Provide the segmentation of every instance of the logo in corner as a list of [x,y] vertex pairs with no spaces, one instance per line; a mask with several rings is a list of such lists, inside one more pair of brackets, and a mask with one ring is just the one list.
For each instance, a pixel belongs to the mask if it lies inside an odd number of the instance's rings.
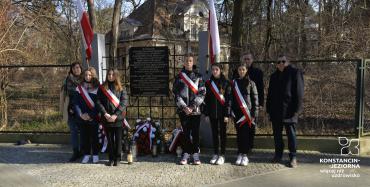
[[346,137],[338,137],[338,141],[340,146],[341,146],[341,155],[359,155],[359,139],[349,139]]

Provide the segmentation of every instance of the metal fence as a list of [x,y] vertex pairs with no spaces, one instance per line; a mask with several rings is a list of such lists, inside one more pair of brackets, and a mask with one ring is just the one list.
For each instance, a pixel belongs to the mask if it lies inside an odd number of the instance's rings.
[[358,88],[360,91],[359,101],[359,105],[358,109],[360,114],[359,125],[359,132],[360,136],[369,135],[370,135],[370,93],[368,88],[370,88],[370,79],[369,75],[370,67],[370,59],[369,59],[362,61],[361,66],[358,71],[359,80],[361,80],[358,84]]
[[[297,127],[297,133],[301,135],[356,135],[358,127],[358,114],[356,114],[356,109],[359,102],[356,100],[358,92],[357,79],[357,71],[361,62],[359,59],[350,59],[338,60],[306,60],[292,61],[291,63],[301,69],[304,73],[305,89],[303,105],[304,109],[300,116]],[[255,62],[255,66],[260,68],[264,73],[265,95],[267,95],[270,75],[276,70],[274,62],[270,61]],[[271,124],[265,111],[262,109],[259,116],[260,132],[270,134],[272,133]]]
[[25,65],[21,66],[0,66],[0,70],[8,79],[8,85],[5,90],[6,96],[6,102],[8,118],[8,126],[3,131],[29,131],[36,132],[40,131],[57,132],[67,132],[68,130],[66,124],[62,121],[62,117],[59,111],[59,96],[62,83],[67,74],[69,65]]
[[[363,136],[370,132],[369,108],[370,105],[368,101],[369,95],[365,89],[370,83],[369,78],[364,76],[369,69],[366,65],[367,61],[363,61],[359,59],[349,59],[345,60],[307,60],[293,61],[291,62],[303,70],[305,82],[304,111],[300,116],[300,120],[297,129],[299,135],[356,135],[360,132]],[[68,132],[67,125],[61,120],[61,116],[58,112],[60,86],[68,71],[67,65],[60,66],[1,66],[0,69],[9,68],[9,85],[6,91],[8,103],[9,125],[4,131],[31,131]],[[171,131],[179,122],[172,96],[170,92],[168,97],[130,97],[127,115],[129,123],[133,124],[137,118],[149,118],[161,121],[165,128]],[[175,49],[170,51],[170,77],[169,84],[171,89],[175,75],[181,70],[184,55],[176,54]],[[118,58],[116,63],[109,66],[117,67],[121,72],[123,81],[127,90],[130,91],[128,57],[123,55]],[[261,109],[258,121],[258,134],[268,135],[272,133],[271,125],[264,109]],[[275,65],[270,61],[255,62],[255,66],[261,69],[264,73],[265,93],[267,93],[269,77],[275,69]],[[228,133],[235,133],[231,122],[228,126]],[[223,63],[232,66],[236,63]]]

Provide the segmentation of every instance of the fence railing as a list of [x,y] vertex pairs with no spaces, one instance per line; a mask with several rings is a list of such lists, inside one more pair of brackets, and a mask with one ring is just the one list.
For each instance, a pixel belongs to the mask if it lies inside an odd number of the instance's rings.
[[[365,76],[368,69],[367,62],[360,59],[334,59],[332,60],[307,60],[291,61],[294,65],[303,70],[305,82],[304,110],[300,117],[297,127],[298,135],[319,135],[326,136],[349,135],[353,136],[370,134],[370,119],[369,112],[370,108],[369,95],[366,89],[370,83],[370,78]],[[8,69],[9,85],[6,89],[8,108],[8,126],[4,131],[38,132],[42,131],[55,132],[68,132],[67,126],[58,112],[60,86],[68,71],[67,65],[42,65],[38,66],[0,66],[0,69]],[[142,118],[150,117],[156,120],[160,120],[164,127],[170,130],[180,123],[176,113],[176,109],[172,95],[169,92],[169,97],[130,97],[127,117],[130,124],[134,124],[137,118]],[[182,67],[184,56],[171,52],[170,57],[170,77],[169,84],[171,89],[175,75]],[[253,64],[264,72],[265,96],[269,85],[269,77],[276,68],[272,61],[260,61]],[[272,133],[270,122],[263,107],[258,118],[258,134],[268,135]],[[128,91],[130,87],[129,78],[129,67],[126,56],[122,56],[118,67],[122,74],[123,81]],[[235,134],[232,122],[228,126],[228,133]],[[232,67],[237,63],[224,62]]]

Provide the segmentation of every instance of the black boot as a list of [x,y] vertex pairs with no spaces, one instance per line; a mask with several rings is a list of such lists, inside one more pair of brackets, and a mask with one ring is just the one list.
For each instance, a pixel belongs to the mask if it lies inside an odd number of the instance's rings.
[[80,151],[79,153],[78,149],[73,149],[73,154],[71,158],[70,157],[69,162],[73,162],[80,158]]
[[113,166],[119,166],[120,164],[119,160],[115,159],[117,160],[114,160]]

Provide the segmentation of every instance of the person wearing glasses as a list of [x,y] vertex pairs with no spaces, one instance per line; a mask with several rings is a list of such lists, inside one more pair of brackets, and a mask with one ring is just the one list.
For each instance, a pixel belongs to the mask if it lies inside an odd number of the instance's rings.
[[269,83],[266,105],[266,111],[268,114],[272,123],[275,147],[275,155],[271,162],[276,163],[280,163],[283,155],[284,145],[282,134],[283,128],[285,128],[288,139],[288,144],[290,163],[289,161],[288,166],[293,168],[297,167],[296,150],[297,150],[296,139],[296,125],[298,121],[298,114],[302,111],[303,107],[304,83],[303,75],[302,71],[291,65],[285,54],[278,57],[276,65],[276,71],[271,75]]
[[[258,68],[253,66],[253,60],[254,62],[253,54],[249,52],[244,52],[241,57],[241,62],[247,65],[249,78],[254,82],[257,88],[258,94],[258,109],[260,110],[263,108],[264,104],[264,90],[263,71]],[[256,130],[257,122],[259,120],[256,119],[251,128],[249,132],[250,133],[248,137],[249,137],[250,145],[249,153],[251,153],[254,146],[254,139]]]

